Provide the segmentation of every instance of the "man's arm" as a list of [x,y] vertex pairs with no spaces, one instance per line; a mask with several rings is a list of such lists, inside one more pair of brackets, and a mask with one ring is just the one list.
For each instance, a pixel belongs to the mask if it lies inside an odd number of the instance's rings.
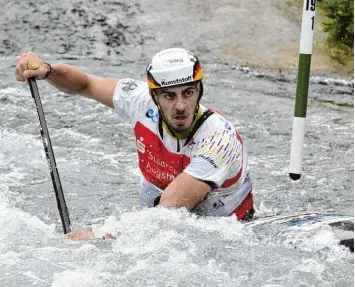
[[182,172],[172,181],[164,191],[161,197],[159,205],[167,207],[174,207],[176,208],[185,207],[190,210],[196,205],[204,199],[211,189],[211,187],[207,184],[202,181],[197,179],[186,173]]
[[[115,88],[119,80],[118,79],[97,77],[89,75],[77,68],[66,64],[53,64],[52,66],[53,70],[46,79],[49,83],[61,91],[70,94],[77,94],[88,97],[100,102],[109,107],[113,107],[113,103],[112,101]],[[26,53],[21,55],[16,66],[16,79],[20,81],[25,81],[29,78],[34,77],[38,79],[44,78],[49,68],[49,66],[32,53]],[[29,63],[36,63],[36,65],[29,65]],[[28,68],[32,66],[32,69]]]
[[53,71],[47,79],[49,83],[56,87],[59,90],[65,93],[72,94],[78,94],[95,100],[109,107],[113,108],[113,95],[117,84],[119,80],[118,79],[97,77],[87,74],[75,67],[69,65],[63,64],[53,64]]

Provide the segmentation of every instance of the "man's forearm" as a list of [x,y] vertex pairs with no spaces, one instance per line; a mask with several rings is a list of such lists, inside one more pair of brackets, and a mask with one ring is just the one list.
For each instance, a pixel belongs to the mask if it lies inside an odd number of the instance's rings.
[[185,207],[190,210],[205,198],[208,193],[210,192],[211,188],[208,184],[193,177],[186,173],[182,172],[172,181],[164,191],[160,199],[159,205],[167,207],[174,207],[176,208]]
[[76,67],[65,64],[52,64],[53,70],[50,74],[47,79],[48,82],[59,90],[65,93],[72,94],[78,94],[86,96],[90,95],[86,94],[89,83],[89,75],[85,73]]
[[51,71],[51,66],[40,59],[33,53],[28,52],[21,55],[16,65],[16,80],[24,82],[31,78],[35,78],[39,80],[45,79],[52,85],[61,91],[70,94],[78,94],[95,100],[109,107],[113,108],[113,96],[117,85],[120,79],[115,78],[107,78],[90,75],[73,66],[65,64],[53,64]]

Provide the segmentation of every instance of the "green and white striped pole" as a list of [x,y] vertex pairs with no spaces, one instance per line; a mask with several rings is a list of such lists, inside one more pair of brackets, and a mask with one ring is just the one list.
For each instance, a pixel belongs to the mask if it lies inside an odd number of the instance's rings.
[[297,86],[294,115],[290,158],[289,175],[291,179],[298,180],[301,176],[302,166],[303,148],[305,129],[305,123],[307,107],[307,103],[309,82],[311,61],[315,20],[316,6],[316,0],[304,0],[300,43],[299,56],[299,61]]

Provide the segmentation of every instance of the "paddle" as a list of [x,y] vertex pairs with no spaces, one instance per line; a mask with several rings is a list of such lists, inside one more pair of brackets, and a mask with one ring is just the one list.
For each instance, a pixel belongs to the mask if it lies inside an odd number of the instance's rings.
[[[31,92],[32,97],[36,106],[39,122],[40,131],[47,160],[54,189],[57,203],[57,205],[61,220],[64,234],[71,232],[70,225],[70,220],[68,211],[65,200],[55,159],[47,126],[41,102],[36,81],[35,78],[29,78],[28,82]],[[30,69],[38,69],[39,63],[30,61],[28,65]]]

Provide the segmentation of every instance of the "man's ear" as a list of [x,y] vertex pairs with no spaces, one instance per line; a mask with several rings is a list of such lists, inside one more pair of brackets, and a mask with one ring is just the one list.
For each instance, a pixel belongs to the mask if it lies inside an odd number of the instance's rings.
[[198,81],[197,86],[198,90],[201,90],[202,84],[202,82],[200,81]]
[[198,101],[200,101],[202,97],[204,90],[203,83],[202,85],[202,80],[201,80],[197,82],[197,86],[199,93],[199,97]]
[[201,91],[203,91],[203,88],[202,81],[198,81],[196,84],[196,87],[201,94]]

